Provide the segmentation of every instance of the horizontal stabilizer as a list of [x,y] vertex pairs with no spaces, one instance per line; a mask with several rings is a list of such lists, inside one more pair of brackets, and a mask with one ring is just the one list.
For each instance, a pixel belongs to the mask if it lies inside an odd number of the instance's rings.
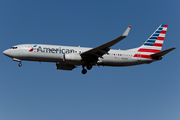
[[153,58],[161,57],[173,50],[177,48],[175,47],[169,49],[156,53],[151,55],[152,59]]

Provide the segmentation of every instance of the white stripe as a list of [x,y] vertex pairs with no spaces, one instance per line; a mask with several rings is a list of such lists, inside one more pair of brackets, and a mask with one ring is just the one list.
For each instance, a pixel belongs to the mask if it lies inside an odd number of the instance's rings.
[[162,45],[164,41],[162,40],[156,40],[155,43],[162,43]]
[[139,48],[151,49],[157,50],[161,50],[162,47],[154,46],[143,46]]
[[163,30],[167,31],[167,28],[164,27]]
[[165,37],[165,34],[159,34],[159,37]]

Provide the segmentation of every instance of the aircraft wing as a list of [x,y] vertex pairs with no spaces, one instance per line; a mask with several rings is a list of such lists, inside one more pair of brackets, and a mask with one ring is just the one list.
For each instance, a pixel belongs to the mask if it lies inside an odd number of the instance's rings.
[[123,34],[124,35],[122,35],[119,37],[111,41],[97,47],[89,50],[82,53],[81,54],[82,57],[84,58],[88,57],[89,59],[89,57],[94,58],[96,58],[96,61],[98,57],[101,57],[109,51],[111,46],[112,46],[120,41],[126,37],[127,37],[128,34],[130,30],[131,26],[129,26]]

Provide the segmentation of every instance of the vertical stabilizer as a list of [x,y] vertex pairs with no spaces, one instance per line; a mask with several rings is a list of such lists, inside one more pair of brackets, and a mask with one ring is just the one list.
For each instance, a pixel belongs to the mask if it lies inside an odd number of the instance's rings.
[[159,26],[155,31],[146,41],[139,49],[138,52],[142,52],[155,53],[160,52],[162,48],[166,33],[168,25],[163,24]]
[[163,24],[159,26],[155,31],[146,41],[143,45],[138,48],[137,47],[137,52],[134,56],[134,57],[151,59],[153,58],[149,55],[160,52],[162,48],[166,33],[168,25]]

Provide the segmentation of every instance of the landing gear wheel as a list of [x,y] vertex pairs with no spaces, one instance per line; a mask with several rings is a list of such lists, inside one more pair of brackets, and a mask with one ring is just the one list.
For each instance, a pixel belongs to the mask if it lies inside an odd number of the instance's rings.
[[85,70],[84,68],[82,71],[82,74],[86,74],[87,72],[86,68]]
[[89,70],[92,69],[92,65],[88,65],[85,67]]
[[20,67],[23,65],[20,63],[17,65]]

